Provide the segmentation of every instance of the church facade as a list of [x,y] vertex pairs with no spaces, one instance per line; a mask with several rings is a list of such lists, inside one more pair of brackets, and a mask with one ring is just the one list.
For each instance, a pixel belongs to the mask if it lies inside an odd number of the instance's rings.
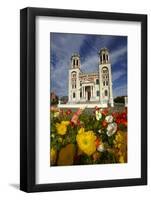
[[99,57],[98,72],[88,73],[83,73],[80,68],[80,55],[76,53],[72,55],[71,59],[71,63],[69,71],[68,84],[68,104],[97,104],[103,107],[114,106],[113,100],[112,81],[111,65],[109,56],[109,52],[107,48],[102,48],[99,53]]

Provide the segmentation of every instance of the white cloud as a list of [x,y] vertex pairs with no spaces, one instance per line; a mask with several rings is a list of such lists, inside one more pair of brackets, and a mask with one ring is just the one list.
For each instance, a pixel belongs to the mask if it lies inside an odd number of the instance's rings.
[[[70,58],[73,52],[80,52],[81,47],[85,44],[87,39],[87,35],[81,35],[75,39],[73,39],[73,34],[60,34],[59,38],[51,43],[51,51],[53,51],[56,57],[55,58],[54,63],[51,59],[51,69],[53,72],[51,75],[52,89],[57,91],[59,96],[66,95],[67,95],[68,81],[68,70],[70,66]],[[86,59],[84,60],[82,59],[81,67],[82,71],[87,72],[94,72],[98,71],[99,56],[98,56],[97,52],[99,48],[98,47],[103,45],[104,47],[111,43],[114,38],[110,37],[110,40],[107,36],[102,39],[96,39],[94,43],[92,42],[88,43],[89,49],[88,47],[87,52]],[[110,53],[110,57],[112,65],[119,61],[120,57],[124,55],[127,51],[127,47],[124,46]],[[126,71],[125,71],[122,66],[122,69],[115,72],[113,70],[112,78],[113,82],[117,80],[122,76],[126,74]],[[116,87],[115,90],[115,95],[116,93],[120,93]],[[122,85],[120,89],[122,92]]]
[[127,46],[125,46],[115,51],[111,52],[110,57],[110,58],[112,65],[116,63],[118,60],[119,62],[120,57],[124,55],[127,51]]
[[117,80],[123,76],[126,75],[126,74],[125,70],[121,70],[117,71],[114,71],[112,74],[112,82],[113,82]]
[[[85,37],[84,35],[80,35],[82,36],[75,40],[73,40],[72,34],[70,35],[71,34],[67,35],[66,36],[66,40],[63,35],[60,35],[59,39],[55,43],[51,43],[51,48],[54,53],[55,51],[55,55],[57,56],[56,68],[53,64],[53,62],[51,59],[51,70],[53,71],[51,75],[52,89],[53,90],[59,91],[59,96],[66,95],[67,95],[68,77],[68,70],[70,66],[70,58],[73,52],[79,52],[81,47],[83,44]],[[64,48],[65,47],[67,48]]]
[[87,58],[88,59],[84,61],[81,66],[82,71],[87,72],[96,72],[98,69],[99,58],[98,55],[94,54],[96,55],[92,55],[91,57],[91,55]]

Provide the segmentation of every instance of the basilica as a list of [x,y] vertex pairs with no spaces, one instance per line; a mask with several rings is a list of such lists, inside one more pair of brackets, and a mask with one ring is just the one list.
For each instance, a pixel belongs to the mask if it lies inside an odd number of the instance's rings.
[[74,105],[79,104],[90,104],[99,105],[103,107],[114,106],[113,100],[112,81],[111,63],[110,62],[109,52],[107,48],[102,48],[99,52],[99,57],[98,72],[88,73],[83,73],[81,69],[80,68],[80,55],[76,53],[74,53],[71,57],[71,61],[68,78],[68,105],[70,104]]

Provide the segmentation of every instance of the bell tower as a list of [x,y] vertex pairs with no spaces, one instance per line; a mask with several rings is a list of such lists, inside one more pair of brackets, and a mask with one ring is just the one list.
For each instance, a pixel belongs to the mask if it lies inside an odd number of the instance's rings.
[[68,102],[71,103],[77,103],[80,99],[80,91],[79,89],[80,85],[79,81],[80,65],[80,57],[78,53],[74,53],[71,57],[71,62],[69,72],[69,79],[68,83],[69,81],[68,90]]
[[99,59],[100,57],[99,66],[99,71],[100,87],[100,101],[102,105],[108,105],[112,107],[114,106],[113,99],[112,84],[112,80],[111,65],[109,56],[109,52],[107,48],[102,48],[99,53]]
[[73,69],[80,68],[80,57],[78,53],[74,53],[71,57],[71,68]]
[[109,52],[107,48],[102,48],[99,53],[100,59],[100,64],[106,64],[110,63],[109,58]]

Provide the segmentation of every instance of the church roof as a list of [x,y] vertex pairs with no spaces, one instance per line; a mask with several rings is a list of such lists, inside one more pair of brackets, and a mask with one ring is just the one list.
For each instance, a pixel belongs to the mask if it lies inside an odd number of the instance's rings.
[[72,54],[71,59],[74,57],[80,57],[79,53],[76,52]]
[[83,72],[78,75],[80,76],[85,76],[86,75],[90,76],[93,75],[91,76],[95,75],[99,75],[99,73],[97,72],[85,72],[87,73]]
[[99,54],[102,54],[100,53],[104,51],[109,52],[109,50],[105,47],[103,48],[101,48],[99,52]]

